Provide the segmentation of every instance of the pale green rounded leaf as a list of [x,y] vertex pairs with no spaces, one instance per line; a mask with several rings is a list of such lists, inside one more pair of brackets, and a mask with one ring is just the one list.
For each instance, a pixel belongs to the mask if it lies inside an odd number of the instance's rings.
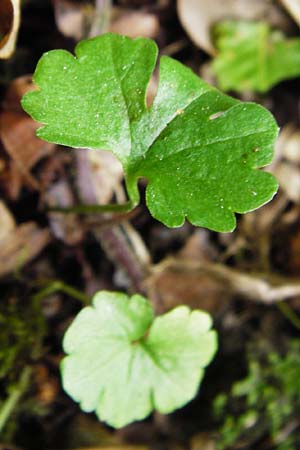
[[122,161],[128,191],[132,204],[138,204],[137,181],[142,177],[148,180],[146,201],[152,215],[170,227],[181,226],[186,218],[193,224],[219,231],[232,231],[235,226],[235,213],[244,213],[257,208],[270,200],[277,190],[277,183],[272,175],[256,170],[272,162],[273,148],[278,130],[272,115],[260,106],[250,103],[244,103],[223,94],[203,81],[189,69],[171,58],[163,56],[160,61],[159,85],[153,104],[147,109],[145,98],[148,83],[155,66],[157,55],[157,48],[154,42],[143,38],[133,39],[113,34],[107,34],[78,44],[74,56],[63,50],[50,51],[40,59],[33,79],[39,90],[25,94],[22,103],[23,107],[32,117],[43,125],[38,131],[38,135],[45,140],[69,146],[111,150]]
[[180,306],[161,316],[154,318],[152,307],[146,299],[137,294],[130,298],[123,294],[103,291],[96,294],[91,307],[85,307],[78,315],[65,334],[63,345],[67,355],[63,360],[61,366],[64,390],[87,412],[95,411],[100,419],[115,427],[121,427],[133,421],[143,419],[154,409],[162,413],[169,413],[190,401],[197,393],[205,368],[213,358],[217,347],[216,331],[211,330],[211,318],[207,313],[196,310],[192,312],[187,306]]

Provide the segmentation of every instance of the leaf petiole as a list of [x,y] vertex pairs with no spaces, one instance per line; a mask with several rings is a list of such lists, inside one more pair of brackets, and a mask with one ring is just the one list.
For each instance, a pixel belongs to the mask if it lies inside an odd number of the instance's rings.
[[49,281],[45,287],[36,293],[33,297],[34,300],[38,301],[50,295],[54,294],[58,292],[62,292],[67,295],[81,302],[85,305],[88,305],[90,302],[90,298],[79,290],[59,280]]
[[71,207],[64,208],[60,207],[49,207],[49,211],[53,212],[57,212],[65,214],[72,213],[85,214],[104,213],[108,212],[117,213],[124,213],[132,211],[135,208],[136,204],[131,201],[126,202],[128,203],[120,204],[115,204],[99,205],[95,204],[91,205],[78,205]]

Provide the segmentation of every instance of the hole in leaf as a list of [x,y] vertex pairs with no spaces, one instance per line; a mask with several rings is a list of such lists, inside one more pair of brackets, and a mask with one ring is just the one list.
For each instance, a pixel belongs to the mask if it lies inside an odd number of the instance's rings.
[[158,85],[158,68],[156,68],[151,76],[150,80],[147,86],[146,93],[146,103],[148,108],[150,108],[157,93]]
[[224,111],[220,111],[216,113],[215,113],[210,116],[209,115],[209,120],[213,120],[223,115],[224,113]]

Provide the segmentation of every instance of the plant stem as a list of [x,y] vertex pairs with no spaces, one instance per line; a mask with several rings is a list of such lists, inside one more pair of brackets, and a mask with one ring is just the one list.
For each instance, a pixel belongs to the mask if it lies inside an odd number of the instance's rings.
[[90,303],[90,298],[82,292],[71,286],[66,284],[60,280],[57,280],[49,282],[48,286],[47,286],[39,291],[39,292],[35,294],[33,298],[37,301],[42,299],[45,297],[60,291],[68,295],[73,298],[77,299],[85,305]]
[[283,301],[276,304],[278,308],[285,317],[285,318],[289,320],[292,325],[297,329],[300,330],[300,319],[295,313],[292,309],[286,302]]
[[0,411],[0,436],[7,422],[17,405],[23,395],[27,389],[32,371],[30,367],[26,366],[23,370],[20,377],[18,384],[14,388],[5,401]]
[[[144,293],[143,282],[147,268],[145,263],[141,260],[140,255],[141,251],[137,256],[136,246],[133,242],[132,236],[130,236],[127,228],[117,224],[112,224],[112,226],[98,229],[94,226],[93,232],[109,259],[113,262],[115,266],[122,269],[128,276],[132,290],[136,291],[140,293]],[[120,203],[113,205],[94,205],[98,201],[92,182],[92,176],[91,167],[86,150],[76,152],[77,166],[77,182],[79,198],[83,201],[87,209],[91,206],[97,210],[107,211],[107,207],[114,207],[109,211],[117,211],[129,207],[131,211],[138,203],[139,195],[136,187],[127,188],[128,196],[130,200],[126,203]],[[117,200],[124,201],[125,195],[117,194],[115,189]]]
[[95,17],[93,22],[89,33],[89,37],[94,37],[101,34],[106,32],[108,28],[110,19],[111,7],[112,1],[110,0],[96,0],[95,3]]

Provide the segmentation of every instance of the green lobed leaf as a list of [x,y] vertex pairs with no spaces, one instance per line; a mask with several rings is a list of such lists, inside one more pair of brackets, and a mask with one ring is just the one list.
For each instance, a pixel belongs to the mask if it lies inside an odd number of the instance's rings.
[[145,38],[132,39],[111,33],[79,43],[75,50],[75,57],[66,51],[56,50],[46,53],[39,62],[33,79],[39,90],[25,94],[22,102],[23,108],[36,120],[45,125],[38,130],[38,136],[46,140],[73,147],[85,147],[111,150],[122,161],[129,197],[134,205],[139,199],[137,184],[139,178],[147,178],[146,202],[152,215],[170,227],[181,226],[186,218],[194,225],[206,227],[218,231],[232,231],[235,226],[235,212],[243,213],[257,208],[271,199],[279,186],[270,174],[254,170],[270,163],[273,156],[273,147],[278,131],[272,115],[262,107],[251,103],[241,103],[209,86],[189,69],[171,58],[164,56],[160,59],[160,79],[157,93],[152,105],[147,109],[145,99],[147,86],[156,63],[157,48],[154,42]]
[[217,78],[219,87],[224,91],[233,90],[240,92],[250,90],[264,93],[277,83],[283,80],[300,76],[300,38],[296,38],[286,39],[281,32],[271,30],[268,24],[261,22],[229,21],[225,21],[216,25],[214,31],[216,38],[216,45],[218,52],[212,66]]
[[207,313],[196,310],[191,312],[187,306],[180,306],[165,314],[154,319],[152,308],[147,300],[139,295],[128,298],[125,294],[102,291],[94,295],[93,306],[83,308],[65,334],[63,345],[65,352],[70,354],[63,359],[61,366],[64,390],[87,412],[95,411],[99,418],[115,427],[121,427],[135,420],[142,420],[154,409],[162,413],[169,413],[185,404],[195,396],[204,373],[204,368],[213,359],[217,346],[217,339],[215,331],[211,330],[211,318]]

